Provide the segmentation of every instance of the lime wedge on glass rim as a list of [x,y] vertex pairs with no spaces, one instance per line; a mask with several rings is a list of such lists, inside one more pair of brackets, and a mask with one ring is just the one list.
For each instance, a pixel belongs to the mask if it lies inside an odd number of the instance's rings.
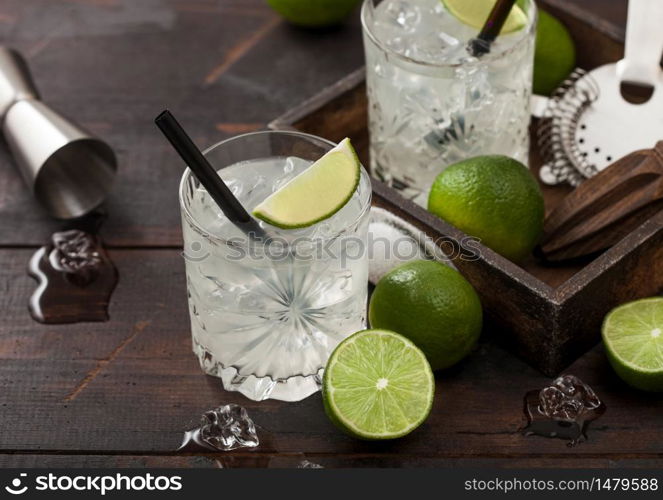
[[357,188],[360,178],[360,162],[350,140],[346,138],[309,167],[263,201],[253,211],[254,216],[274,226],[284,229],[308,227],[335,214],[349,201]]
[[663,297],[653,297],[624,304],[612,310],[605,318],[602,328],[602,334],[608,358],[614,370],[625,382],[638,389],[659,392],[663,391]]
[[347,433],[360,439],[373,440],[391,439],[401,437],[416,429],[428,416],[432,407],[435,385],[433,374],[424,354],[408,339],[394,332],[374,329],[357,332],[340,343],[330,357],[324,373],[322,395],[326,413],[334,424]]
[[[446,8],[452,15],[465,24],[477,29],[482,28],[497,0],[441,0]],[[521,29],[527,25],[528,19],[526,13],[515,3],[500,32],[500,34],[512,33]]]

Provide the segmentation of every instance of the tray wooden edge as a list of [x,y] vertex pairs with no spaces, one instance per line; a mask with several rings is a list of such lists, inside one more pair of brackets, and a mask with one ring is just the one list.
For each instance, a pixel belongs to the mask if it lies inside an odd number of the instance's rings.
[[561,304],[569,300],[579,292],[582,288],[596,279],[609,269],[618,264],[632,252],[648,242],[658,238],[663,242],[663,210],[661,210],[619,241],[613,246],[595,258],[554,290],[553,299],[557,303]]

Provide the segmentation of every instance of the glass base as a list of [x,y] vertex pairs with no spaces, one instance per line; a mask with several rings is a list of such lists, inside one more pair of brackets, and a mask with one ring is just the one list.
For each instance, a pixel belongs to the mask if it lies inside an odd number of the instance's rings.
[[274,380],[270,377],[243,376],[238,374],[237,370],[233,367],[226,368],[208,351],[194,341],[193,350],[199,360],[201,368],[206,374],[220,378],[225,390],[239,392],[251,400],[260,401],[267,399],[272,399],[290,402],[300,401],[317,392],[321,389],[323,371],[322,367],[316,375],[304,376],[295,376],[282,380]]

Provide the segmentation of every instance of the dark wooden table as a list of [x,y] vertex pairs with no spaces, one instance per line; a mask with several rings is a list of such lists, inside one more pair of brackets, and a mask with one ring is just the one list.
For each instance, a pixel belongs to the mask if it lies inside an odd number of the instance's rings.
[[[262,128],[269,120],[362,64],[361,35],[357,19],[338,29],[315,33],[287,26],[259,0],[4,0],[0,5],[0,42],[15,46],[27,56],[45,101],[112,143],[121,161],[117,183],[107,205],[110,216],[102,233],[120,273],[120,282],[111,302],[109,322],[51,326],[34,323],[27,314],[27,301],[36,284],[25,274],[28,258],[60,224],[46,217],[27,192],[4,146],[0,150],[0,466],[165,466],[212,467],[220,465],[295,466],[304,458],[328,466],[435,465],[564,466],[663,466],[663,398],[631,391],[612,372],[599,345],[567,370],[590,383],[607,404],[608,412],[591,430],[589,441],[571,449],[558,440],[521,436],[523,394],[542,386],[548,379],[485,338],[468,360],[451,372],[438,374],[438,393],[431,418],[417,432],[397,442],[359,443],[339,433],[324,416],[319,395],[291,404],[271,401],[256,403],[222,389],[218,379],[203,376],[191,352],[176,191],[182,168],[153,125],[152,118],[165,107],[172,108],[202,146],[233,134]],[[262,444],[256,451],[198,455],[175,453],[185,429],[191,428],[204,410],[229,401],[245,405],[260,428]],[[622,29],[626,1],[576,0],[578,8],[596,8],[618,30]]]

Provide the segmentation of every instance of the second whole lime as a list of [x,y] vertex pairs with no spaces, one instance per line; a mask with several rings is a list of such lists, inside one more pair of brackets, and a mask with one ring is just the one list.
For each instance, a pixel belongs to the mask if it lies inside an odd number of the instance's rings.
[[520,261],[532,251],[542,233],[544,216],[544,203],[542,194],[535,178],[523,164],[509,157],[498,155],[487,155],[467,159],[450,166],[440,173],[432,185],[428,201],[428,210],[456,227],[468,235],[478,238],[481,243],[514,262]]
[[422,260],[404,264],[387,273],[378,283],[371,297],[369,308],[369,319],[372,328],[386,329],[394,331],[404,336],[416,344],[425,354],[433,370],[448,368],[457,363],[470,353],[479,338],[482,325],[482,310],[479,298],[471,284],[457,271],[440,263]]

